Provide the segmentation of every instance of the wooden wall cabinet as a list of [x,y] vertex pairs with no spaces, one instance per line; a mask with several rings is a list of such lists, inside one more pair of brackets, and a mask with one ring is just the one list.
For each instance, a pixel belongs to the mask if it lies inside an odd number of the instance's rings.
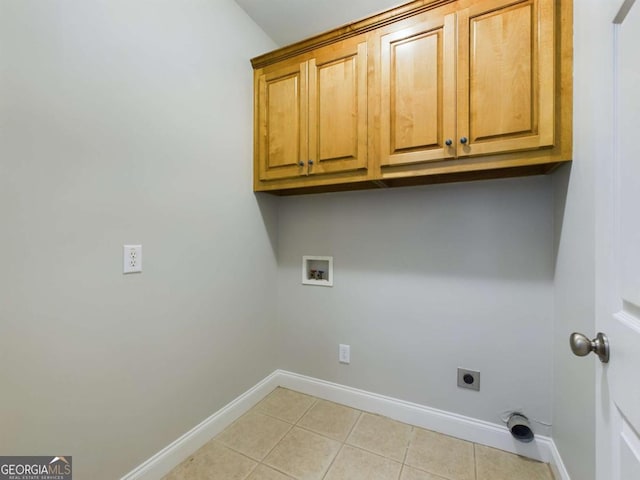
[[[457,13],[458,35],[457,76],[458,96],[457,126],[458,156],[482,155],[547,147],[554,144],[554,87],[555,83],[554,62],[554,0],[522,1],[515,3],[511,0],[485,0],[475,3]],[[464,137],[468,139],[464,144],[460,143]]]
[[432,2],[419,0],[252,60],[255,70],[255,190],[284,194],[422,184],[547,173],[571,157],[572,3],[554,0],[465,0]]
[[455,158],[456,150],[452,140],[456,135],[456,36],[455,14],[448,12],[451,7],[441,7],[417,16],[410,21],[382,29],[379,33],[380,55],[379,69],[380,85],[380,164],[382,168],[392,166],[417,164]]
[[255,186],[258,191],[262,184],[279,188],[296,186],[301,188],[323,182],[341,183],[351,177],[357,179],[367,174],[368,113],[368,99],[367,44],[366,39],[358,37],[317,49],[311,53],[273,64],[257,71],[255,77],[256,98],[255,127]]
[[257,117],[256,133],[258,137],[256,159],[261,159],[256,164],[258,177],[260,181],[294,178],[307,173],[308,145],[308,105],[307,101],[308,63],[295,61],[284,65],[276,65],[260,75],[257,80]]

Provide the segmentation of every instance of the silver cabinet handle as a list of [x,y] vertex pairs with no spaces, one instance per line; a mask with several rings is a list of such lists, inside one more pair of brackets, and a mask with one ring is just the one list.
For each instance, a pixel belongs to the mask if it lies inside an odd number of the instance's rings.
[[610,354],[609,349],[609,344],[607,336],[601,332],[598,333],[595,339],[591,340],[583,334],[575,332],[570,335],[570,346],[573,353],[577,356],[585,356],[592,352],[596,353],[602,363],[608,363]]

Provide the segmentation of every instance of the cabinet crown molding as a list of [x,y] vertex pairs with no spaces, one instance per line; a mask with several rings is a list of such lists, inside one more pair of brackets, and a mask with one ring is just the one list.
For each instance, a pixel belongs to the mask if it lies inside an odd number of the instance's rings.
[[447,4],[453,3],[457,0],[416,0],[416,1],[392,8],[358,21],[353,22],[295,43],[261,55],[250,60],[254,69],[262,68],[301,54],[309,52],[321,47],[368,32],[398,21]]

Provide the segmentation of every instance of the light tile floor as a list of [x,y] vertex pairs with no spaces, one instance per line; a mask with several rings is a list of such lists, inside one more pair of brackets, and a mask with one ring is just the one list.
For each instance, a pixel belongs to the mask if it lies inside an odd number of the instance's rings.
[[167,475],[163,480],[462,480],[554,480],[548,465],[505,452],[440,434],[282,388],[277,388],[252,409]]

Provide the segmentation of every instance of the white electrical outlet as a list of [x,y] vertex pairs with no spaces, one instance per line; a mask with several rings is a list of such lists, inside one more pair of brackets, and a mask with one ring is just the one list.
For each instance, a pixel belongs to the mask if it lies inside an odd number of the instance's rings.
[[124,245],[124,254],[123,273],[133,273],[142,272],[142,245]]
[[342,363],[346,364],[350,364],[350,345],[340,344],[339,347],[339,362]]

